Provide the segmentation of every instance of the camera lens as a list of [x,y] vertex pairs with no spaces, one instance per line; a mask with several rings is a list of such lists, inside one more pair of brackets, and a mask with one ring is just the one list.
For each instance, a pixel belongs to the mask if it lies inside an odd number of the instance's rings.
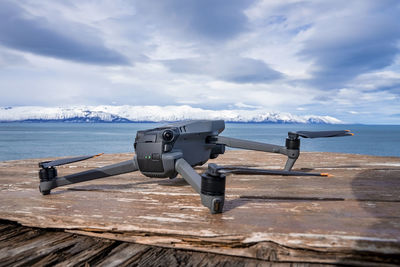
[[168,130],[164,131],[162,135],[164,140],[167,141],[171,141],[173,139],[174,135],[172,131],[171,130]]

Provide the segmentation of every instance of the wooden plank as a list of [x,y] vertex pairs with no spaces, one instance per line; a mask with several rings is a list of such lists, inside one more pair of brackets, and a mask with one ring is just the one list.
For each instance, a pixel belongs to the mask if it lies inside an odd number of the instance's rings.
[[[238,257],[231,257],[215,254],[165,248],[120,242],[112,240],[93,238],[92,237],[70,234],[65,239],[65,233],[51,229],[37,229],[22,226],[15,224],[11,224],[14,232],[21,232],[38,231],[42,234],[40,238],[35,240],[42,239],[43,245],[35,248],[26,250],[27,243],[22,240],[18,242],[13,242],[11,247],[2,251],[14,255],[0,261],[0,266],[87,266],[197,266],[269,266],[270,263],[263,261]],[[49,242],[57,247],[48,247],[49,237],[51,234],[54,238],[62,236],[59,243]],[[0,244],[5,243],[11,244],[9,241],[3,240]],[[300,266],[312,266],[309,264],[303,265]],[[18,250],[20,253],[13,253]]]
[[112,250],[109,254],[105,260],[98,264],[99,267],[106,266],[110,267],[115,266],[127,266],[135,262],[144,255],[147,251],[151,250],[151,247],[137,244],[125,243],[117,247]]
[[20,243],[16,246],[11,244],[7,247],[0,249],[0,261],[2,266],[10,266],[11,264],[18,265],[30,265],[30,262],[35,260],[37,258],[52,251],[56,251],[63,247],[67,246],[72,244],[73,240],[69,239],[70,234],[61,232],[57,233],[53,233],[49,232],[42,235],[33,239]]
[[[303,153],[295,166],[298,170],[318,172],[330,172],[336,176],[332,178],[230,175],[227,181],[227,199],[223,214],[212,215],[200,204],[199,197],[182,179],[150,179],[138,173],[126,174],[110,178],[58,188],[48,196],[41,196],[38,191],[37,160],[10,161],[0,163],[0,218],[17,221],[29,226],[66,229],[71,232],[156,246],[204,251],[268,260],[281,261],[334,263],[338,262],[353,263],[365,261],[387,263],[399,262],[400,244],[400,167],[400,158],[328,153]],[[213,162],[229,165],[244,165],[251,162],[252,167],[275,168],[283,166],[285,158],[278,155],[244,151],[230,151]],[[60,167],[58,172],[62,175],[129,159],[132,154],[104,155],[97,160],[90,160]],[[197,168],[200,173],[205,168]]]
[[[78,250],[79,248],[79,253],[75,254],[71,257],[71,255],[61,260],[58,266],[76,266],[82,265],[80,266],[86,265],[90,266],[95,264],[100,261],[107,256],[109,252],[113,250],[116,246],[120,245],[120,242],[113,241],[109,240],[100,240],[102,241],[97,240],[97,242],[93,242],[93,240],[90,240],[90,243],[94,243],[89,247],[81,247],[81,244],[77,243],[76,246]],[[59,261],[61,259],[56,259]]]

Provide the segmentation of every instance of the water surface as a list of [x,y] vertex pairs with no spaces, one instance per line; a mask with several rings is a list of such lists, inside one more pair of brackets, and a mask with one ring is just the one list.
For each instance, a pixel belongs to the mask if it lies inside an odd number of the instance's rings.
[[[161,126],[161,123],[0,123],[0,161],[30,158],[40,158],[103,153],[135,152],[133,146],[136,131]],[[323,130],[350,129],[356,136],[348,137],[309,139],[301,139],[301,151],[324,151],[375,155],[384,156],[400,156],[400,125],[341,125],[285,124],[234,123],[233,123],[227,123],[223,135],[232,137],[283,145],[288,131],[305,130]]]

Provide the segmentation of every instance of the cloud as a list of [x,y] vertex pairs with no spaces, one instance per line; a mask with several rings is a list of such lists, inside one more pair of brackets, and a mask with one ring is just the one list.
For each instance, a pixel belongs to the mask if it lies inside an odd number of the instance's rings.
[[227,56],[223,57],[217,56],[212,56],[210,57],[183,59],[167,60],[161,62],[168,67],[171,71],[179,73],[184,73],[196,75],[207,75],[222,80],[235,83],[266,83],[283,77],[280,73],[272,69],[262,61],[249,58],[245,58],[232,56],[231,57]]
[[[311,72],[313,76],[311,84],[325,89],[340,88],[359,75],[364,73],[381,69],[389,66],[394,63],[395,58],[399,51],[400,29],[400,20],[398,19],[400,8],[398,1],[352,1],[338,6],[339,8],[334,12],[327,11],[330,15],[319,20],[314,23],[309,36],[304,42],[304,48],[297,54],[302,58],[313,61],[313,68]],[[336,1],[331,7],[336,7]]]
[[259,106],[249,105],[241,102],[237,102],[239,103],[235,103],[233,106],[237,108],[244,109],[259,109],[263,107]]
[[14,52],[3,50],[5,51],[0,50],[0,68],[5,68],[19,66],[29,64],[29,63],[23,56],[16,54],[18,53],[12,53]]
[[396,94],[400,95],[400,73],[390,70],[385,70],[383,71],[377,71],[359,75],[356,79],[349,83],[349,87],[356,88],[365,92],[372,92],[387,91]]
[[334,116],[348,122],[400,122],[390,115],[399,113],[400,86],[400,9],[398,0],[356,0],[352,1],[286,0],[226,1],[167,0],[163,1],[93,0],[71,1],[22,0],[0,2],[0,105],[98,105],[115,103],[119,105],[174,105],[186,103],[198,108],[223,109],[260,107],[266,110],[295,113],[301,115],[308,113]]
[[228,3],[223,0],[201,0],[203,1],[191,0],[180,1],[178,0],[166,0],[162,1],[152,0],[146,1],[137,1],[136,4],[138,10],[138,14],[142,14],[148,18],[147,22],[171,33],[178,29],[187,36],[195,38],[205,38],[211,40],[223,40],[231,38],[247,30],[247,18],[243,11],[255,1],[253,0],[232,0]]
[[2,1],[0,4],[0,15],[1,19],[0,28],[0,44],[12,49],[18,50],[35,54],[70,60],[85,63],[104,65],[124,65],[129,64],[129,60],[119,53],[105,47],[100,38],[86,30],[86,26],[81,25],[80,35],[74,36],[69,36],[63,33],[63,29],[54,30],[45,18],[36,17],[32,16],[19,7],[8,1]]

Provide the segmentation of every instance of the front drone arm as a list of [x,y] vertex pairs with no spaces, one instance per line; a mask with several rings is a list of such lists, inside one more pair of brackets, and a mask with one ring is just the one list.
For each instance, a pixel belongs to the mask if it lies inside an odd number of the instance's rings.
[[288,159],[285,165],[284,171],[290,171],[299,156],[299,152],[300,140],[298,139],[295,140],[289,139],[286,140],[286,147],[270,144],[239,139],[221,136],[216,136],[211,139],[214,143],[218,144],[222,144],[231,147],[236,148],[253,150],[266,152],[277,153],[288,156]]
[[54,167],[40,169],[40,183],[39,187],[40,191],[43,195],[49,194],[51,189],[61,186],[88,181],[91,180],[103,178],[120,174],[132,172],[138,170],[138,166],[136,160],[136,156],[134,159],[94,169],[60,177],[57,177],[56,171]]
[[175,162],[175,168],[178,173],[191,185],[196,192],[200,194],[202,204],[210,209],[211,213],[221,213],[223,208],[225,196],[225,175],[218,174],[217,176],[205,173],[200,176],[182,157]]
[[200,194],[201,192],[201,176],[193,169],[191,165],[186,162],[187,161],[182,158],[179,159],[175,161],[175,169],[192,187],[196,192]]

